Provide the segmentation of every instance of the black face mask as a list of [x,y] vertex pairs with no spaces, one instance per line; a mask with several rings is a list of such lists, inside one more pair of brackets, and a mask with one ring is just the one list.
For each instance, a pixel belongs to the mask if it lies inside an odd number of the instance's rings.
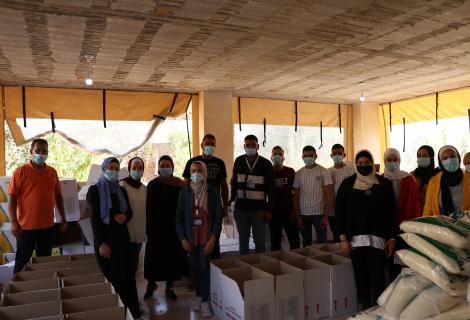
[[371,165],[365,165],[363,166],[357,166],[357,170],[361,175],[366,176],[370,175],[373,171],[373,166]]

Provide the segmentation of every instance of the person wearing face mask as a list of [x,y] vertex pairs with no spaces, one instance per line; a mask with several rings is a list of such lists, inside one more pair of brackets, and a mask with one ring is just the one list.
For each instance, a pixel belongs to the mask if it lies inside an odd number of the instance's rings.
[[256,252],[260,253],[265,251],[266,222],[270,222],[272,215],[272,206],[274,199],[275,190],[273,176],[273,168],[271,162],[258,154],[259,145],[257,137],[253,135],[247,135],[244,140],[245,155],[237,157],[234,164],[231,182],[231,194],[230,203],[235,202],[235,211],[234,216],[239,234],[239,248],[241,256],[249,253],[249,245],[250,231],[252,229]]
[[[203,138],[201,143],[202,155],[191,158],[186,164],[183,174],[186,182],[190,183],[190,166],[195,161],[200,161],[206,164],[207,170],[207,182],[214,187],[220,192],[224,209],[224,217],[228,216],[228,189],[226,167],[223,160],[214,156],[216,149],[216,139],[214,135],[210,134],[206,134]],[[220,251],[219,236],[216,241],[215,247],[211,255],[211,259],[220,259]]]
[[470,152],[467,152],[464,156],[463,160],[463,164],[465,168],[465,172],[466,174],[470,174]]
[[329,170],[316,163],[317,154],[314,146],[304,146],[302,157],[306,166],[296,172],[294,182],[294,207],[298,220],[298,224],[303,234],[303,246],[306,247],[312,244],[312,225],[315,229],[318,243],[326,243],[327,239],[327,234],[326,229],[328,225],[328,218],[333,206],[333,196],[334,198],[333,184]]
[[421,212],[422,212],[419,201],[419,191],[414,177],[405,171],[400,170],[400,165],[401,159],[399,151],[393,148],[388,148],[384,154],[384,161],[385,165],[384,176],[389,179],[392,183],[397,206],[396,205],[399,222],[400,223],[406,220],[410,220],[421,216]]
[[385,290],[385,273],[386,259],[392,255],[395,245],[395,238],[399,232],[395,198],[391,181],[373,172],[374,162],[372,154],[366,150],[358,152],[355,158],[357,173],[344,180],[337,192],[335,208],[337,230],[340,235],[341,244],[344,252],[348,253],[351,257],[359,301],[365,309],[375,304],[379,295]]
[[183,275],[187,274],[187,258],[176,232],[175,221],[177,202],[179,192],[187,184],[182,180],[174,176],[173,177],[174,163],[171,157],[164,155],[158,159],[158,177],[149,182],[147,188],[147,213],[146,229],[148,241],[146,245],[144,269],[144,276],[148,283],[144,299],[149,299],[157,288],[156,281],[166,281],[166,286],[165,293],[168,298],[174,301],[178,299],[173,289],[173,282],[179,280]]
[[[351,176],[355,173],[355,169],[351,166],[347,165],[344,161],[346,154],[344,148],[341,144],[335,144],[332,148],[331,153],[331,157],[333,161],[334,165],[328,169],[331,175],[334,187],[335,197],[338,190],[342,182],[347,178]],[[329,219],[329,225],[334,237],[334,242],[339,242],[339,235],[336,230],[335,216],[334,207],[334,200],[333,203],[333,208],[330,214]]]
[[457,211],[461,212],[470,210],[470,175],[464,173],[460,166],[460,154],[453,146],[447,145],[439,149],[438,159],[441,170],[438,174],[431,178],[428,187],[425,204],[423,212],[423,216],[442,215],[448,215]]
[[90,213],[90,219],[94,237],[94,243],[96,259],[101,270],[108,281],[112,283],[124,304],[131,311],[133,318],[141,318],[141,313],[139,304],[135,278],[132,272],[133,267],[130,259],[129,234],[127,223],[132,219],[132,212],[126,190],[119,186],[118,175],[119,177],[120,163],[115,157],[107,157],[102,164],[102,174],[99,179],[97,184],[91,186],[88,191],[86,197],[87,202]]
[[276,192],[273,206],[272,219],[269,225],[271,236],[271,250],[274,251],[281,250],[282,234],[283,228],[286,233],[291,250],[300,247],[299,231],[297,224],[297,217],[293,209],[293,185],[295,174],[295,170],[284,165],[284,150],[279,146],[275,146],[272,150],[272,154],[271,159],[273,163],[274,173],[274,181],[276,188]]
[[146,228],[146,210],[147,188],[141,181],[144,171],[144,163],[142,159],[137,157],[135,157],[129,160],[128,165],[129,176],[121,181],[120,184],[126,191],[129,199],[129,204],[133,214],[132,218],[127,225],[130,238],[130,251],[131,255],[129,258],[132,263],[132,273],[135,275],[138,269],[140,252],[143,244],[147,241]]
[[417,186],[419,191],[420,205],[423,210],[424,206],[428,184],[430,179],[440,171],[439,168],[435,168],[435,159],[434,161],[435,154],[434,150],[431,146],[423,145],[418,149],[417,154],[417,160],[418,166],[411,174],[415,177]]
[[189,254],[190,266],[192,276],[195,281],[196,297],[192,302],[192,307],[194,311],[201,311],[203,318],[210,318],[212,315],[209,304],[210,278],[210,254],[214,249],[217,237],[221,233],[223,214],[223,209],[220,196],[218,190],[207,183],[207,169],[205,164],[201,161],[194,161],[190,168],[191,178],[190,185],[185,187],[179,194],[176,215],[176,228],[178,236],[185,251]]
[[17,250],[15,260],[14,273],[20,272],[31,258],[34,248],[38,256],[50,256],[52,252],[53,239],[54,235],[54,207],[57,206],[61,221],[61,226],[59,231],[66,232],[67,224],[64,209],[64,203],[58,176],[56,170],[45,163],[48,153],[48,144],[46,140],[42,139],[37,139],[32,142],[30,151],[32,158],[28,163],[16,169],[12,176],[8,191],[9,197],[9,211],[12,229],[12,234],[17,238]]

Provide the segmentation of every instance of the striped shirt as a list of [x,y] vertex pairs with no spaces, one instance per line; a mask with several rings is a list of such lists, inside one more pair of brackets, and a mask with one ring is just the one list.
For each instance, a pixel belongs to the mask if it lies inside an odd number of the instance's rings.
[[317,164],[314,168],[308,168],[304,167],[298,171],[296,173],[293,187],[300,190],[300,214],[305,216],[316,215],[323,215],[325,204],[325,196],[324,187],[328,185],[332,185],[332,181],[329,170]]
[[[340,169],[335,168],[334,166],[329,168],[328,171],[329,171],[334,185],[335,195],[336,196],[338,190],[342,182],[347,178],[351,176],[356,173],[355,169],[352,166],[346,165],[342,168],[338,168]],[[332,211],[329,216],[335,216],[334,207]]]

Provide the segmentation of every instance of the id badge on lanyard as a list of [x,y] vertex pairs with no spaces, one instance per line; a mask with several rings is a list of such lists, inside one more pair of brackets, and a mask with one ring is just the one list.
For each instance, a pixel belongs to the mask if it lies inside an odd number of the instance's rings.
[[197,202],[195,200],[194,207],[194,214],[195,212],[193,219],[193,226],[195,226],[199,227],[203,226],[203,220],[199,215],[199,205],[195,203]]

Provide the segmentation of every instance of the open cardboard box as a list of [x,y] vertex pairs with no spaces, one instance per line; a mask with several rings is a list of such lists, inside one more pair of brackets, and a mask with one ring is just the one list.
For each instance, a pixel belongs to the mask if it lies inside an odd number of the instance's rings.
[[224,311],[222,319],[230,320],[234,319],[257,320],[271,320],[275,318],[274,283],[274,277],[268,273],[259,269],[248,266],[230,269],[224,270],[221,279],[221,283],[223,295],[224,307]]
[[291,250],[291,252],[305,257],[310,257],[319,256],[327,254],[327,252],[326,252],[310,246],[311,247],[302,248]]
[[321,319],[329,316],[330,312],[330,266],[322,262],[306,257],[296,259],[286,260],[285,263],[292,265],[302,270],[303,270],[303,278],[304,300],[305,308],[304,310],[305,320]]
[[70,257],[72,261],[89,260],[94,260],[96,259],[96,255],[93,253],[88,253],[86,254],[74,254]]
[[65,300],[85,297],[89,297],[91,292],[94,295],[102,295],[111,294],[115,293],[113,288],[110,283],[101,283],[97,284],[92,284],[75,286],[71,287],[61,288],[60,291],[60,296],[62,300]]
[[94,266],[71,268],[61,269],[57,270],[57,275],[61,277],[66,277],[84,275],[100,273],[101,271],[98,265],[94,265]]
[[104,276],[104,275],[100,273],[99,273],[94,274],[82,275],[66,277],[62,278],[63,288],[69,287],[83,285],[91,284],[106,283],[107,281]]
[[61,301],[51,301],[49,302],[43,302],[24,305],[5,307],[0,307],[0,319],[5,320],[22,320],[39,318],[44,317],[59,316],[61,313]]
[[70,256],[62,255],[60,256],[50,256],[32,257],[31,259],[31,263],[35,264],[38,263],[48,263],[53,262],[70,261]]
[[52,270],[55,270],[69,268],[75,268],[91,266],[96,266],[97,264],[96,260],[88,259],[84,259],[86,260],[68,261],[61,261],[51,262],[32,264],[27,265],[26,268],[27,271]]
[[5,292],[10,294],[17,293],[45,290],[52,289],[59,289],[59,278],[50,278],[48,279],[42,279],[25,281],[15,282],[11,282],[8,286]]
[[211,261],[210,270],[210,285],[211,287],[210,292],[211,292],[210,296],[212,308],[215,315],[219,318],[223,318],[224,311],[223,292],[221,284],[221,279],[223,270],[230,269],[247,265],[235,257],[228,257],[230,258],[219,259]]
[[323,256],[319,256],[311,258],[320,261],[330,266],[330,299],[331,303],[330,310],[330,317],[335,317],[353,313],[357,311],[357,296],[352,265],[350,260],[334,254],[330,254]]
[[12,306],[29,304],[43,302],[56,301],[60,300],[60,293],[59,289],[48,289],[50,290],[45,290],[25,292],[20,293],[6,294],[3,297],[2,302],[2,306]]
[[304,301],[303,278],[303,273],[301,269],[281,261],[277,261],[270,263],[265,263],[254,265],[253,268],[260,269],[274,276],[275,282],[275,305],[276,307],[274,319],[283,320],[304,320]]
[[97,310],[75,313],[67,315],[67,320],[124,320],[128,320],[133,319],[128,312],[126,313],[124,306],[118,306],[120,307],[115,307]]
[[60,315],[56,315],[58,316],[43,317],[31,319],[32,320],[63,320],[65,319],[64,316]]
[[68,314],[80,312],[97,310],[115,307],[119,307],[122,304],[117,294],[108,294],[104,295],[92,296],[70,299],[62,301],[62,314]]
[[20,272],[19,272],[12,277],[11,282],[15,282],[26,281],[44,279],[56,278],[57,276],[55,271],[53,270],[43,270],[41,271]]
[[311,247],[325,252],[328,253],[334,253],[342,251],[341,243],[329,243],[327,244],[320,244],[312,245]]
[[267,252],[263,254],[277,260],[283,261],[284,260],[293,259],[301,257],[298,253],[293,252],[291,251],[281,250],[279,251]]
[[251,266],[256,264],[272,262],[276,262],[277,260],[264,254],[256,253],[258,254],[252,254],[235,257],[243,263],[248,266],[251,265]]

